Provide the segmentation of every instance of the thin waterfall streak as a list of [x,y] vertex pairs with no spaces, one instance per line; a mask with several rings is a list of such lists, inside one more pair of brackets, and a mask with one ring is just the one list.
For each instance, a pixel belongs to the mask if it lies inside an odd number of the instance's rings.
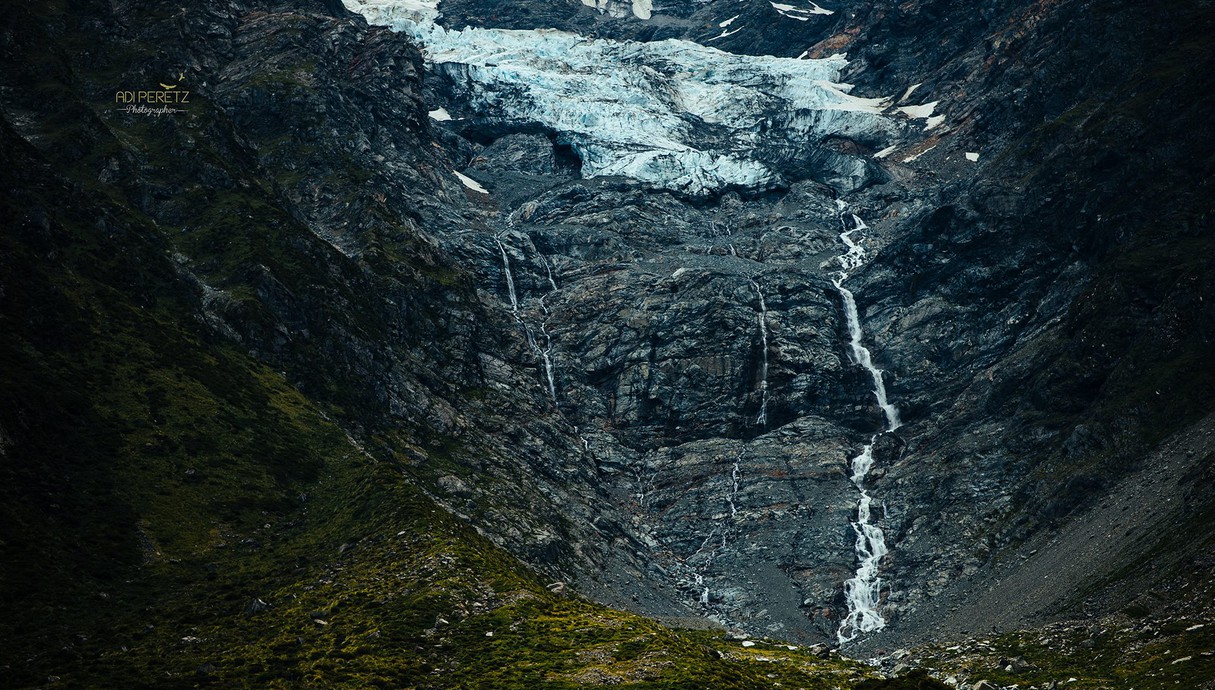
[[547,278],[553,292],[557,292],[559,289],[554,279],[550,265],[546,257],[541,253],[540,258],[546,270]]
[[734,460],[731,475],[731,485],[727,500],[731,512],[730,514],[732,519],[736,516],[738,512],[736,504],[736,499],[740,488],[741,476],[740,463],[745,451],[745,449],[738,453]]
[[495,239],[500,250],[503,262],[504,271],[507,284],[509,297],[513,314],[518,315],[519,311],[519,305],[516,292],[508,255],[504,244],[499,240]]
[[552,340],[546,329],[546,325],[542,322],[541,327],[541,332],[545,339],[545,346],[543,349],[537,348],[543,361],[550,396],[554,403],[556,402],[556,392],[553,366],[551,358]]
[[[557,400],[554,369],[552,358],[552,339],[546,328],[546,323],[540,323],[540,331],[544,338],[544,348],[540,346],[532,330],[523,319],[519,307],[519,302],[509,258],[505,244],[499,239],[495,238],[501,254],[512,314],[516,321],[522,328],[529,347],[543,365],[546,385],[551,399],[555,404]],[[549,274],[550,285],[556,290],[556,285],[552,278],[550,269]],[[542,299],[541,304],[542,309],[547,313],[547,308]],[[541,256],[547,270],[548,262]]]
[[754,279],[750,279],[750,283],[754,289],[759,299],[760,309],[758,320],[761,337],[762,356],[761,377],[761,402],[760,411],[756,420],[756,424],[763,427],[767,427],[767,414],[769,385],[768,381],[769,367],[769,348],[766,318],[767,311],[765,297],[759,285]]

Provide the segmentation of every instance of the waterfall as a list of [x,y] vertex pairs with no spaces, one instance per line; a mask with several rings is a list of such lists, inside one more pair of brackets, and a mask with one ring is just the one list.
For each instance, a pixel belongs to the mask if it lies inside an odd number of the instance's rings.
[[754,279],[750,279],[750,283],[758,295],[760,306],[758,320],[761,337],[762,349],[761,390],[761,403],[760,410],[755,423],[766,428],[767,422],[768,388],[769,358],[768,333],[766,323],[766,302],[760,286]]
[[[885,627],[885,621],[878,610],[882,581],[878,574],[881,560],[888,552],[883,533],[871,520],[873,499],[863,484],[874,463],[873,446],[879,436],[875,434],[850,463],[850,479],[860,492],[856,519],[852,526],[857,537],[855,547],[859,563],[855,576],[844,583],[844,592],[848,610],[837,631],[837,638],[840,644],[853,640],[861,633],[877,631]],[[837,258],[842,268],[832,276],[832,282],[841,295],[850,338],[850,354],[853,362],[865,368],[872,378],[874,394],[885,418],[885,432],[893,431],[901,426],[897,408],[888,401],[881,370],[873,365],[871,353],[863,344],[863,335],[854,294],[844,284],[851,272],[863,265],[866,257],[862,239],[853,240],[853,233],[869,228],[857,215],[851,214],[852,228],[841,213],[842,231],[839,236],[848,251]],[[843,201],[836,201],[842,213],[845,207]]]
[[[556,403],[556,395],[555,380],[551,355],[552,345],[552,340],[546,329],[546,323],[541,323],[540,329],[544,339],[544,348],[540,347],[534,336],[530,327],[524,322],[519,309],[519,303],[509,258],[505,245],[500,239],[494,238],[500,250],[512,313],[518,324],[522,327],[530,348],[543,364],[548,391],[553,402]],[[557,289],[547,262],[542,255],[541,257],[548,272],[548,280],[554,291]],[[547,309],[542,300],[541,305],[543,310],[547,313]]]
[[745,449],[740,451],[734,460],[731,475],[731,487],[727,499],[730,509],[731,520],[737,515],[736,499],[740,486],[741,475],[740,470],[740,462],[745,452]]
[[553,293],[557,292],[559,288],[554,280],[550,264],[545,256],[542,253],[540,256],[546,270],[547,278]]
[[[692,570],[692,566],[686,564],[699,594],[699,605],[707,607],[710,603],[710,590],[705,581],[704,573],[711,567],[719,549],[724,549],[727,545],[727,535],[733,532],[733,524],[722,524],[725,520],[716,524],[693,555],[688,558],[688,563],[707,551],[707,557],[698,570]],[[725,499],[730,511],[728,522],[734,523],[738,514],[737,499],[741,484],[741,462],[747,449],[743,448],[735,456],[731,467]],[[711,545],[715,537],[720,537],[719,545]]]
[[873,381],[873,391],[879,406],[882,410],[887,424],[887,431],[892,431],[901,426],[896,407],[889,403],[882,376],[882,371],[873,365],[870,351],[862,345],[861,340],[863,336],[859,323],[859,318],[853,293],[842,285],[842,280],[835,280],[835,285],[843,299],[851,339],[850,344],[853,362],[863,366],[870,374]]
[[888,552],[883,533],[880,528],[871,523],[871,508],[873,500],[863,485],[865,477],[873,463],[872,450],[876,435],[871,440],[851,462],[852,480],[861,493],[857,511],[857,519],[852,525],[857,537],[855,548],[859,562],[855,576],[844,583],[844,593],[849,610],[836,633],[840,644],[850,641],[863,632],[872,632],[884,628],[885,622],[878,610],[882,580],[877,574],[881,560]]
[[545,321],[541,323],[541,331],[545,339],[545,347],[540,352],[545,368],[546,377],[551,398],[556,404],[556,392],[553,363],[551,359],[552,345],[552,339],[546,328],[549,311],[546,301],[549,296],[557,292],[558,288],[553,276],[549,262],[544,255],[540,254],[541,260],[546,270],[547,279],[551,287],[551,292],[541,298],[541,306],[546,316]]
[[889,403],[883,380],[882,371],[874,366],[870,351],[862,344],[863,334],[859,321],[859,316],[854,294],[843,284],[851,272],[863,264],[866,254],[862,245],[863,239],[855,242],[851,237],[852,233],[869,228],[859,217],[853,214],[852,218],[855,225],[852,229],[846,229],[839,236],[848,248],[848,252],[837,258],[843,268],[832,276],[832,282],[841,295],[844,304],[846,320],[850,337],[850,352],[852,360],[866,369],[872,378],[874,394],[887,422],[887,431],[893,431],[901,425],[896,407]]
[[503,267],[513,314],[518,318],[519,306],[515,286],[510,266],[509,258],[504,244],[498,239],[495,240],[500,250],[503,262]]
[[709,603],[710,595],[710,591],[708,587],[704,585],[704,578],[699,574],[695,574],[694,577],[697,588],[703,588],[699,597],[699,603],[703,606],[707,606]]
[[555,382],[551,354],[552,344],[551,337],[547,332],[545,323],[541,323],[541,332],[545,338],[545,346],[543,349],[537,348],[544,364],[546,379],[551,399],[556,403],[556,395]]

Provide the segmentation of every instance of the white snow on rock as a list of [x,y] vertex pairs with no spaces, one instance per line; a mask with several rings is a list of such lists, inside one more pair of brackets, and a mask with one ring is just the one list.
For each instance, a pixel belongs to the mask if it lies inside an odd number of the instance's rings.
[[814,15],[833,15],[834,11],[823,8],[810,1],[810,8],[801,8],[788,4],[772,2],[768,3],[782,15],[789,18],[801,21],[807,21]]
[[910,156],[904,158],[903,161],[904,163],[908,163],[912,162],[936,148],[937,144],[935,144],[920,152]]
[[912,118],[928,118],[932,116],[933,112],[939,101],[933,101],[928,103],[914,106],[901,106],[897,109]]
[[437,8],[440,0],[343,0],[347,9],[364,16],[369,24],[378,25],[391,25],[396,22],[406,21],[421,24],[431,24],[439,15]]
[[472,123],[482,118],[510,127],[543,127],[579,155],[582,177],[621,175],[683,193],[705,194],[733,186],[762,190],[785,182],[763,157],[792,156],[800,149],[810,151],[824,136],[890,138],[901,126],[881,114],[889,99],[853,97],[850,84],[835,83],[848,61],[842,54],[816,60],[736,55],[680,39],[642,43],[592,39],[557,30],[444,29],[416,10],[421,0],[397,0],[400,10],[390,1],[345,0],[350,10],[363,11],[369,20],[409,34],[422,44],[432,68],[451,77]]
[[884,159],[896,150],[897,145],[891,145],[881,150],[874,154],[874,158],[880,159]]
[[456,177],[468,188],[480,193],[489,194],[489,192],[480,184],[476,181],[464,175],[457,171],[453,171]]
[[941,125],[945,119],[944,115],[930,116],[926,119],[925,130],[931,130]]
[[428,115],[432,119],[439,122],[450,121],[453,119],[449,113],[443,108],[439,108],[434,110],[429,111]]
[[652,0],[631,0],[631,3],[624,0],[581,0],[583,5],[594,8],[615,18],[623,18],[630,14],[642,20],[650,19],[652,15]]
[[917,89],[923,84],[921,83],[917,83],[908,87],[902,95],[898,100],[898,102],[902,102],[907,100],[914,92]]
[[980,156],[978,152],[966,152],[964,155],[967,160],[973,162],[977,162]]
[[746,26],[740,26],[736,29],[732,30],[725,30],[719,35],[715,37],[708,39],[710,41],[716,40],[722,38],[735,34],[742,30]]
[[727,27],[737,19],[741,15],[736,15],[732,17],[719,23],[719,27],[723,28]]

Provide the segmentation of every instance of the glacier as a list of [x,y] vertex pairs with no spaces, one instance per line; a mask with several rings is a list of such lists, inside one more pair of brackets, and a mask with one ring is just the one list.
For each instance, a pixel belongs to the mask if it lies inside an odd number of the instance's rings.
[[840,72],[849,63],[844,55],[807,59],[738,55],[684,40],[638,42],[592,39],[559,30],[449,29],[436,24],[437,3],[424,0],[345,0],[347,8],[364,15],[368,22],[409,34],[423,46],[431,68],[449,79],[455,94],[445,108],[467,125],[490,124],[497,130],[543,130],[579,155],[582,177],[622,176],[690,195],[705,195],[733,188],[765,191],[804,176],[799,167],[827,136],[842,136],[875,144],[893,139],[904,125],[883,113],[890,99],[854,97],[849,84],[839,83]]

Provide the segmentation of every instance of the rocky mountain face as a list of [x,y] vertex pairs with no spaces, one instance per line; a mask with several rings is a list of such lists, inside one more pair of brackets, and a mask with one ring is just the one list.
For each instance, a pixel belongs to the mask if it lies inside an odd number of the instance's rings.
[[[26,661],[6,663],[16,686],[35,686],[61,666],[80,684],[102,674],[148,684],[142,664],[171,650],[173,682],[249,683],[257,672],[340,683],[302,658],[411,658],[380,680],[408,684],[470,683],[551,645],[579,649],[579,663],[497,680],[607,684],[612,679],[676,683],[657,656],[691,654],[715,687],[750,687],[751,658],[563,597],[566,589],[679,626],[721,625],[797,645],[838,642],[858,575],[857,512],[864,491],[889,553],[878,560],[871,611],[885,627],[850,639],[843,650],[867,654],[1070,616],[1175,614],[1188,585],[1211,573],[1210,426],[1215,299],[1209,111],[1213,9],[1206,3],[1045,2],[619,3],[225,2],[171,9],[140,2],[26,6],[4,18],[0,94],[5,172],[3,291],[5,405],[2,409],[6,638]],[[854,298],[861,337],[902,424],[890,432],[871,372],[857,360],[842,284]],[[168,115],[128,113],[114,92],[191,93]],[[118,620],[119,641],[108,642],[86,612],[100,605]],[[613,667],[560,626],[615,645]],[[501,665],[489,663],[489,631],[514,640]],[[857,482],[850,461],[869,446],[874,466]],[[803,685],[819,671],[790,656]],[[1190,610],[1210,611],[1206,588]]]

